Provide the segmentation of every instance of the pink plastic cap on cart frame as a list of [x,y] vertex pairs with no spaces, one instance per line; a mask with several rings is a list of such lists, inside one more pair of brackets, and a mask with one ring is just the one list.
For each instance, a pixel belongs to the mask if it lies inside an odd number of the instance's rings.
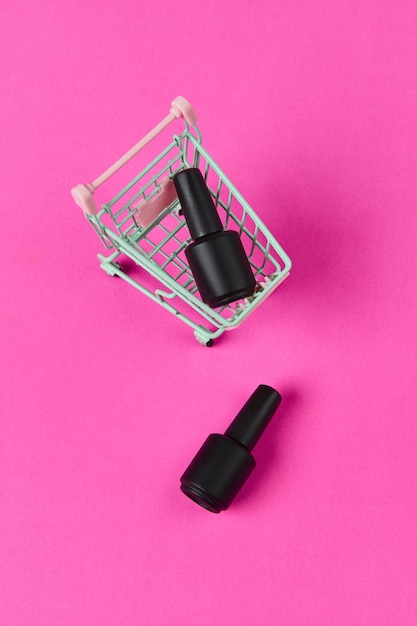
[[182,116],[187,123],[187,124],[194,125],[197,121],[197,116],[193,108],[189,102],[182,96],[178,96],[172,101],[171,106],[170,112],[178,118]]

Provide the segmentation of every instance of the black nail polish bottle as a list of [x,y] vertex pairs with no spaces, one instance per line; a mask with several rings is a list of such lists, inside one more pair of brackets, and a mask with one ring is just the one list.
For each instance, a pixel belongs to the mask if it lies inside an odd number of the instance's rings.
[[189,230],[194,241],[186,248],[185,253],[203,302],[214,308],[226,305],[232,302],[252,295],[256,286],[256,281],[238,233],[231,230],[223,230],[222,224],[209,191],[199,168],[190,168],[181,171],[174,176],[174,183]]
[[281,396],[275,389],[266,385],[259,385],[223,435],[219,434],[210,434],[180,479],[183,493],[204,508],[217,514],[228,507],[256,465],[255,460],[251,453],[253,448],[263,433],[279,405],[281,401]]

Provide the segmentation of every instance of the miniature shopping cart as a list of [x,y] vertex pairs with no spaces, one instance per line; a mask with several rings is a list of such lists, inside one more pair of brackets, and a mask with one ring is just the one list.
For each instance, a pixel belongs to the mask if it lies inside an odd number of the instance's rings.
[[[112,166],[90,184],[78,185],[72,189],[72,196],[110,253],[106,256],[98,255],[102,267],[107,274],[120,277],[172,313],[194,329],[195,338],[202,344],[208,346],[225,331],[236,328],[289,274],[291,261],[276,240],[203,147],[195,113],[190,104],[182,97],[178,97],[172,103],[169,115]],[[201,170],[225,228],[238,230],[257,282],[255,293],[250,297],[216,309],[211,308],[202,301],[184,252],[192,240],[183,216],[172,178],[178,171],[195,166]],[[174,135],[171,142],[137,175],[107,202],[98,207],[93,196],[96,190],[149,144],[170,124],[179,118],[183,121],[180,133]]]

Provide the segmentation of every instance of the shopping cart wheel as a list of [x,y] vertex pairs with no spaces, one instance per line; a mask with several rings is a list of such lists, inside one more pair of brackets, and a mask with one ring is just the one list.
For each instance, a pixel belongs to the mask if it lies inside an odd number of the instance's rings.
[[105,272],[108,275],[114,277],[118,277],[118,273],[111,268],[117,268],[115,269],[121,270],[121,266],[118,262],[104,263],[105,262],[101,263],[101,267]]
[[206,347],[210,347],[214,345],[214,343],[213,339],[202,333],[196,330],[195,332],[194,330],[194,335],[197,342]]

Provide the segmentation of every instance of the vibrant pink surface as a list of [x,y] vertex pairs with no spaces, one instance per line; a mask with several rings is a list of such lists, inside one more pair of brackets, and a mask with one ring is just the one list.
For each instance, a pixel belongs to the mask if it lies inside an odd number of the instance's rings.
[[[0,10],[2,230],[0,485],[0,624],[5,626],[224,625],[404,626],[417,623],[417,431],[416,338],[417,334],[416,171],[417,160],[416,3],[374,0],[253,2],[68,2],[4,0]],[[244,325],[209,350],[198,347],[189,329],[142,295],[100,270],[95,256],[102,246],[68,193],[74,184],[92,180],[168,113],[171,99],[181,93],[197,108],[204,144],[274,233],[295,262],[292,275]],[[179,476],[208,433],[222,429],[260,382],[277,386],[285,400],[263,441],[256,448],[257,470],[230,510],[215,517],[180,494]]]

